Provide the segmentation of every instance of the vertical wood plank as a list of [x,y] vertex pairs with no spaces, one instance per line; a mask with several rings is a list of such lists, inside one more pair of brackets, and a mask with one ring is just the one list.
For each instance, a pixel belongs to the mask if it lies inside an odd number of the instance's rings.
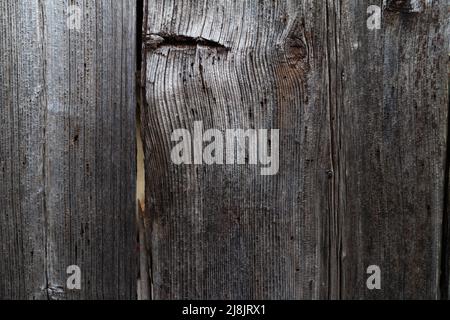
[[[8,1],[0,4],[1,58],[1,78],[8,86],[1,91],[1,164],[1,231],[0,298],[53,299],[119,299],[136,298],[135,167],[135,23],[136,9],[134,0],[118,1],[99,0],[95,1]],[[66,267],[77,264],[82,270],[82,290],[70,291],[66,287]],[[70,5],[81,8],[80,29],[70,28],[67,23]]]
[[45,247],[45,198],[43,169],[44,161],[44,135],[43,124],[45,120],[45,82],[43,72],[44,61],[43,48],[42,11],[37,1],[1,1],[0,6],[0,89],[0,249],[0,298],[19,299],[24,298],[37,299],[46,298]]
[[[329,272],[329,259],[320,253],[328,246],[329,182],[331,140],[330,136],[326,55],[323,46],[326,36],[326,5],[316,1],[168,1],[150,0],[147,9],[146,83],[146,105],[142,118],[146,153],[147,207],[152,223],[151,242],[155,299],[299,299],[328,298]],[[170,153],[175,144],[170,139],[174,129],[187,129],[193,133],[194,121],[203,121],[204,129],[280,129],[280,171],[276,176],[261,176],[259,166],[176,166],[171,162]]]
[[[372,1],[346,1],[330,5],[331,38],[338,39],[330,60],[337,64],[332,69],[333,84],[331,88],[335,93],[336,119],[333,123],[336,139],[334,151],[337,192],[338,226],[341,230],[337,238],[340,254],[338,262],[341,266],[341,298],[357,299],[438,299],[442,248],[442,218],[444,207],[448,115],[447,68],[448,34],[445,29],[448,22],[448,1],[416,1],[420,6],[412,6],[412,1],[391,1],[383,8],[383,0],[376,3],[382,10],[382,29],[368,30],[365,12]],[[367,269],[371,264],[381,267],[382,290],[368,290],[366,285]]]

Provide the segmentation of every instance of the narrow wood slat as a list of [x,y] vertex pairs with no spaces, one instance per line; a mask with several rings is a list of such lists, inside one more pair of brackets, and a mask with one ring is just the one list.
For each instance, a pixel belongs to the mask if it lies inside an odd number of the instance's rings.
[[[136,297],[136,259],[137,255],[135,221],[135,73],[136,65],[135,34],[136,0],[116,1],[43,1],[7,0],[0,3],[0,74],[1,81],[0,102],[0,298],[39,299],[124,299]],[[69,292],[66,287],[66,267],[77,264],[82,270],[82,290]],[[80,30],[68,28],[69,4],[81,9]]]

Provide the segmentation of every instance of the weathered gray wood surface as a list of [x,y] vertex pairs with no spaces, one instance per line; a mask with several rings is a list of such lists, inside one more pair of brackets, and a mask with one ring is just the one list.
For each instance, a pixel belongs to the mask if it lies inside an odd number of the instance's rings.
[[[439,299],[442,222],[444,206],[447,136],[448,98],[447,92],[448,34],[445,29],[448,22],[448,1],[388,1],[388,6],[383,13],[383,28],[375,32],[364,29],[365,19],[359,19],[371,3],[367,1],[343,1],[341,7],[334,5],[334,10],[342,15],[330,14],[331,26],[330,37],[337,42],[336,52],[332,52],[330,60],[337,64],[331,77],[331,87],[333,92],[332,109],[336,116],[333,126],[335,140],[333,152],[335,172],[335,208],[337,219],[339,259],[334,263],[339,264],[340,288],[343,298]],[[364,287],[367,276],[365,272],[368,265],[379,265],[382,271],[382,290],[369,291]]]
[[[7,0],[0,2],[0,257],[0,299],[74,299],[89,298],[110,299],[136,297],[135,167],[135,0],[114,1],[67,1]],[[82,270],[82,291],[66,291],[66,267],[77,264]],[[77,5],[82,9],[81,30],[69,30],[67,23],[67,9],[69,5]]]
[[[147,211],[150,225],[149,241],[153,298],[267,299],[368,298],[431,298],[448,297],[448,224],[447,118],[448,0],[386,1],[381,30],[367,29],[367,7],[376,3],[365,0],[241,1],[148,0],[144,81],[146,102],[142,115],[146,162]],[[57,1],[0,1],[0,298],[49,299],[136,298],[137,260],[135,213],[135,97],[134,93],[136,0]],[[280,170],[277,176],[261,176],[259,166],[174,166],[170,160],[172,130],[192,127],[195,120],[202,120],[206,128],[281,129]],[[82,291],[66,291],[67,265],[82,267]],[[368,265],[381,266],[382,290],[369,291],[366,286]],[[67,5],[82,7],[81,31],[67,29]]]
[[[447,129],[447,58],[448,36],[445,32],[448,15],[448,1],[421,1],[420,12],[414,12],[409,1],[390,1],[384,10],[382,30],[368,30],[367,24],[369,0],[323,1],[177,1],[148,0],[146,26],[147,43],[144,74],[146,103],[143,114],[147,184],[147,208],[151,221],[152,278],[155,299],[180,298],[238,299],[393,298],[439,298]],[[259,176],[259,170],[251,166],[175,166],[170,159],[172,130],[183,128],[192,129],[195,120],[203,120],[205,128],[280,129],[280,173],[276,176]],[[368,291],[366,268],[371,265],[381,266],[382,290]]]

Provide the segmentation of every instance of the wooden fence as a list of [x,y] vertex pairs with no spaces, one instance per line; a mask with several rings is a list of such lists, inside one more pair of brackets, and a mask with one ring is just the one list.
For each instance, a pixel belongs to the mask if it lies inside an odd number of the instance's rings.
[[[103,0],[5,0],[0,3],[0,299],[135,299],[145,297],[156,299],[447,299],[449,290],[448,197],[448,95],[449,9],[447,0],[289,0],[285,1]],[[215,129],[215,141],[229,129],[279,132],[279,138],[268,141],[273,153],[279,148],[279,165],[274,174],[262,175],[262,165],[249,165],[253,154],[247,154],[243,164],[208,164],[192,150],[193,165],[174,164],[175,131],[194,133],[201,123],[203,131]],[[139,103],[145,161],[145,210],[136,216],[136,108]],[[67,289],[67,266],[78,265],[82,274],[80,291]],[[368,288],[371,269],[381,273],[381,288]],[[192,145],[202,148],[209,144],[192,137]]]

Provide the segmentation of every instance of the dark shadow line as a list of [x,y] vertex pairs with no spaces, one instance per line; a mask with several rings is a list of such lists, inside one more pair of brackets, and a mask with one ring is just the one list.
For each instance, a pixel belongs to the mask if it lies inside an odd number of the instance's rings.
[[[445,162],[444,193],[443,218],[442,219],[442,230],[440,262],[440,281],[439,285],[440,293],[440,300],[448,300],[449,296],[449,251],[450,247],[448,243],[449,239],[449,214],[448,210],[449,202],[449,191],[450,183],[449,179],[450,169],[450,122],[448,117],[450,116],[450,88],[448,88],[448,95],[447,132],[447,150]],[[449,82],[450,80],[450,74],[449,76]]]

